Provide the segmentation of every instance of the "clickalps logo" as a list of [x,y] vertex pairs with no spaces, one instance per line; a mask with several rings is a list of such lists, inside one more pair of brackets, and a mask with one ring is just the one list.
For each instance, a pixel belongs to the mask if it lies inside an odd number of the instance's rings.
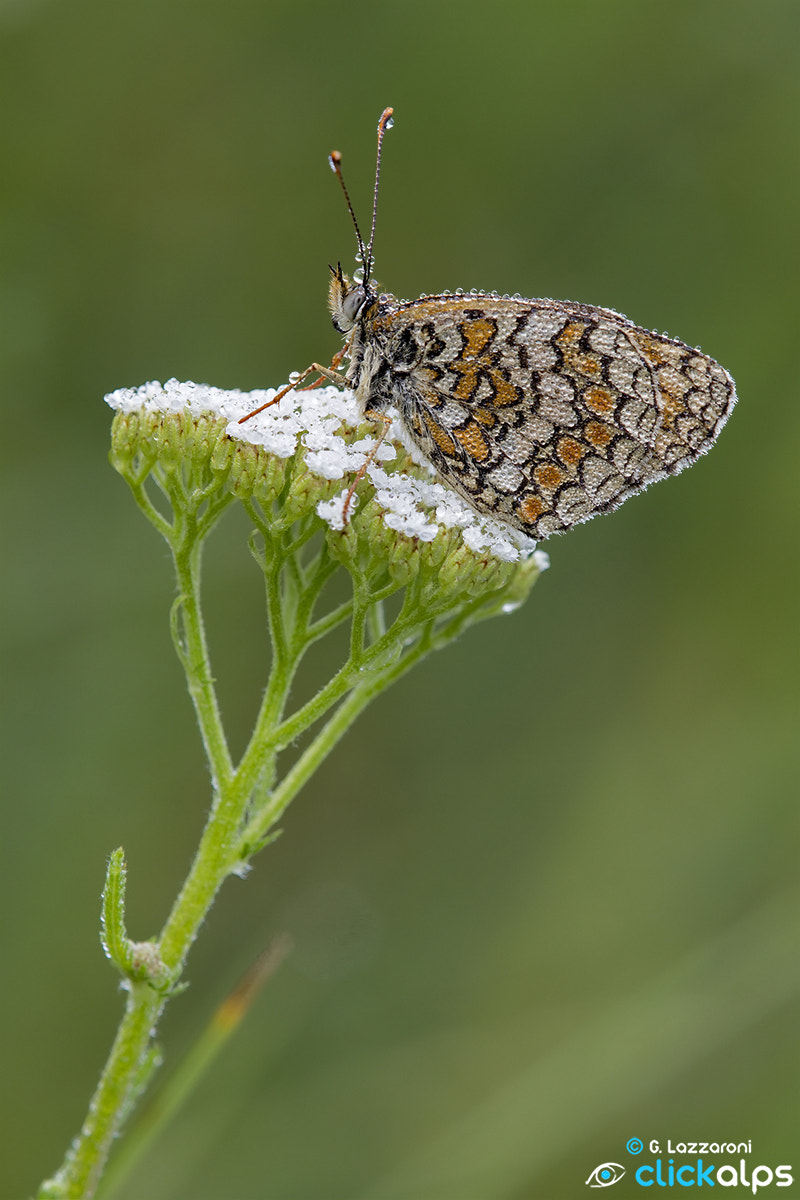
[[[608,1188],[628,1177],[641,1187],[675,1187],[710,1186],[745,1188],[753,1193],[770,1186],[787,1187],[793,1183],[793,1167],[787,1164],[772,1166],[763,1163],[751,1166],[748,1160],[752,1153],[752,1142],[675,1142],[667,1139],[665,1146],[655,1138],[649,1144],[650,1158],[643,1162],[623,1164],[611,1161],[604,1162],[594,1168],[585,1182],[590,1188]],[[625,1147],[629,1155],[637,1157],[646,1149],[640,1138],[630,1138]],[[722,1157],[736,1157],[737,1162],[719,1162]]]

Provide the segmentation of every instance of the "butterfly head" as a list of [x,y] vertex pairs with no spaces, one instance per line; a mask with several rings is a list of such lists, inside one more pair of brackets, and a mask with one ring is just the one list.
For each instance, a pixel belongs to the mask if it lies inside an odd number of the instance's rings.
[[366,310],[375,300],[375,294],[369,284],[352,279],[344,273],[340,263],[336,268],[331,267],[331,279],[329,287],[328,301],[333,325],[341,334],[347,334],[352,330]]

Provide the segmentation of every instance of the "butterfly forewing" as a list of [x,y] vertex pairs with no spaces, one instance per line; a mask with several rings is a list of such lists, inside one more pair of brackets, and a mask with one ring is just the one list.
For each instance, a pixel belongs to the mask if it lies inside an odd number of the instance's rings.
[[682,470],[710,447],[736,399],[731,378],[714,360],[682,343],[640,328],[613,311],[574,303],[473,294],[433,296],[403,304],[386,295],[363,333],[375,359],[363,400],[368,411],[395,404],[412,439],[446,482],[481,512],[497,516],[534,537],[544,537],[613,508],[651,482]]

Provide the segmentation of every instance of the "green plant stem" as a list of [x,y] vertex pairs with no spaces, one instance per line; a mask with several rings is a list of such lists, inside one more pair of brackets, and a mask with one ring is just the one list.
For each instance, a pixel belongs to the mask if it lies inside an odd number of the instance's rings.
[[99,1181],[113,1137],[122,1118],[140,1089],[153,1028],[165,999],[147,984],[131,984],[125,1012],[81,1131],[67,1155],[62,1168],[54,1178],[43,1185],[39,1195],[43,1198],[55,1197],[76,1200],[92,1196]]
[[[282,735],[276,738],[275,724],[304,644],[302,637],[278,640],[283,652],[276,655],[268,695],[248,749],[238,769],[232,766],[219,712],[200,605],[200,545],[190,521],[184,528],[173,530],[172,544],[180,592],[174,619],[176,639],[211,770],[216,795],[190,871],[157,942],[158,954],[174,985],[179,978],[189,949],[222,883],[265,834],[371,698],[398,673],[397,668],[379,673],[356,688],[314,739],[258,817],[245,824],[249,800],[271,743],[281,745],[310,726],[350,688],[358,668],[351,662],[290,722],[279,727]],[[42,1188],[40,1195],[75,1199],[92,1196],[114,1138],[139,1089],[140,1075],[166,995],[149,983],[128,981],[127,1008],[83,1127],[58,1175]],[[273,590],[273,604],[282,598]]]
[[291,949],[291,939],[284,935],[276,938],[222,1003],[158,1095],[150,1102],[114,1157],[112,1164],[103,1177],[101,1188],[103,1200],[109,1200],[189,1096],[240,1025],[256,996],[274,973]]
[[216,790],[222,787],[231,779],[233,767],[223,727],[212,676],[207,642],[200,604],[200,586],[202,541],[196,540],[196,531],[192,525],[182,531],[174,551],[174,558],[180,595],[173,608],[175,641],[180,650],[191,696]]

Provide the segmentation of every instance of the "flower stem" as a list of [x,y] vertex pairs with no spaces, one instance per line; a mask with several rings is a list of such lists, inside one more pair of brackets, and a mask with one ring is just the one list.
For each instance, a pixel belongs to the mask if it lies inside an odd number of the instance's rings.
[[114,1136],[124,1115],[142,1087],[152,1032],[165,999],[145,983],[131,984],[125,1012],[80,1134],[71,1147],[59,1172],[40,1188],[39,1200],[81,1200],[94,1194]]

